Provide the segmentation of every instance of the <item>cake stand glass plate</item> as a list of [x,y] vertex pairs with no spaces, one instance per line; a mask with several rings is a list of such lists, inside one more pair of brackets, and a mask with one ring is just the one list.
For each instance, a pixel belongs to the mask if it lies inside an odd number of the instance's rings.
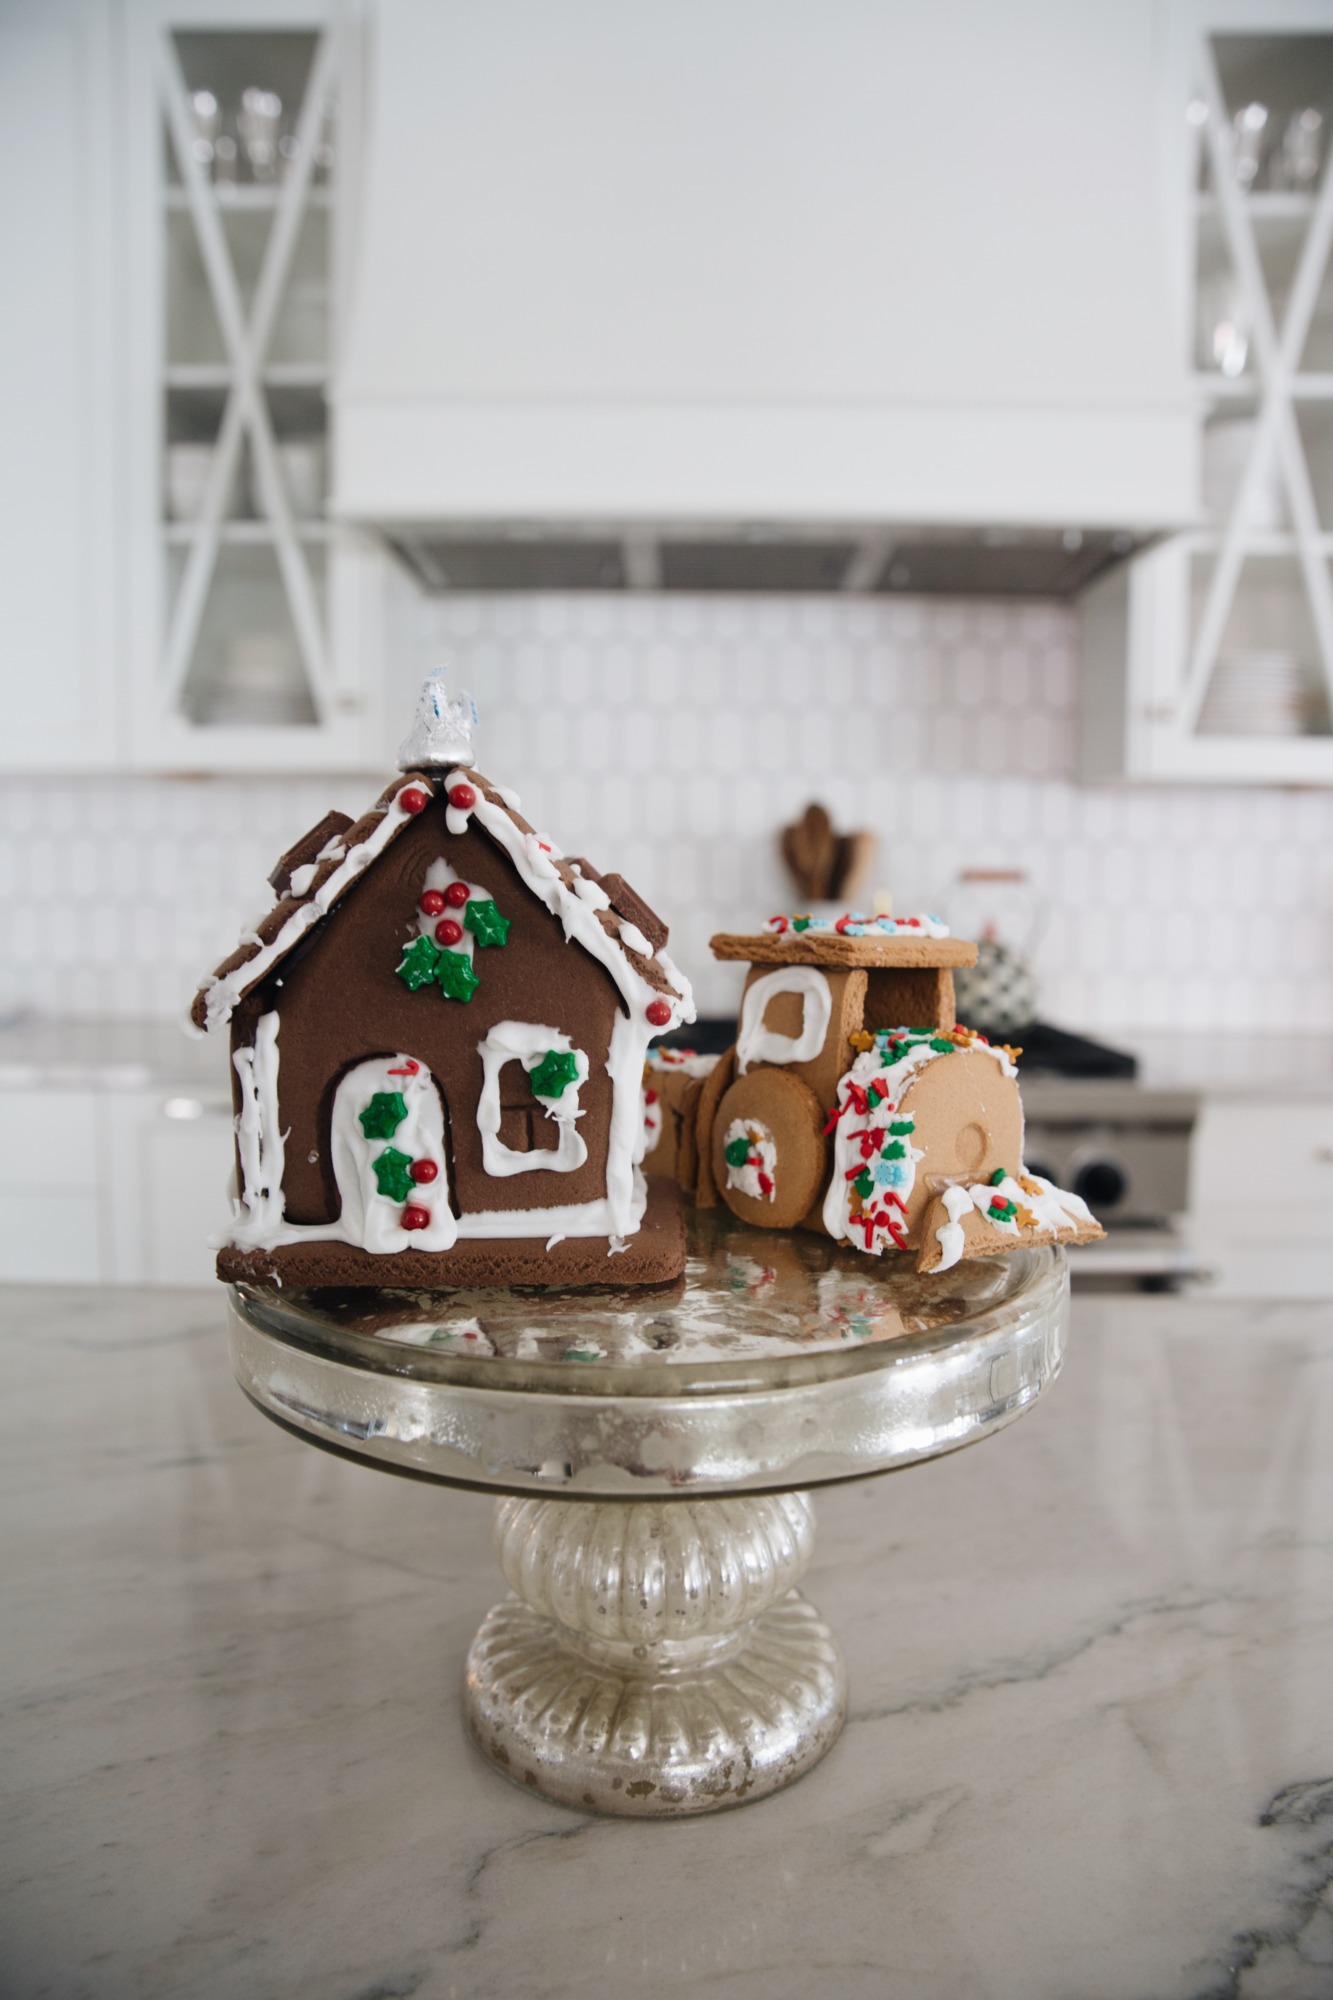
[[1064,1254],[1032,1249],[923,1278],[903,1260],[873,1260],[821,1238],[754,1231],[728,1217],[693,1216],[688,1267],[680,1283],[647,1291],[307,1292],[234,1288],[231,1297],[232,1358],[241,1387],[266,1414],[309,1441],[399,1474],[497,1491],[496,1557],[515,1595],[489,1613],[470,1650],[463,1699],[475,1740],[506,1774],[572,1806],[645,1815],[696,1813],[762,1796],[807,1770],[836,1738],[845,1710],[845,1671],[834,1635],[795,1589],[813,1550],[812,1486],[905,1467],[991,1435],[1031,1407],[1060,1368],[1068,1312]]

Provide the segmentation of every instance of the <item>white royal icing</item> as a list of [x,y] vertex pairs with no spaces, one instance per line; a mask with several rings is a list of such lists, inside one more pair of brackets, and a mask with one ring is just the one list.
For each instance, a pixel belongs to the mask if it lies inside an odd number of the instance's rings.
[[[574,1123],[582,1115],[577,1095],[588,1074],[588,1059],[562,1031],[535,1024],[504,1020],[493,1027],[477,1048],[483,1064],[483,1084],[477,1111],[477,1123],[481,1136],[485,1172],[498,1178],[536,1170],[570,1172],[585,1164],[588,1150]],[[558,1136],[555,1148],[525,1151],[510,1148],[499,1137],[501,1119],[500,1082],[505,1065],[517,1060],[529,1076],[550,1050],[574,1053],[579,1068],[578,1080],[567,1084],[558,1097],[547,1097],[533,1091],[534,1099],[556,1125]]]
[[1058,1235],[1077,1232],[1080,1227],[1095,1221],[1086,1203],[1074,1193],[1060,1189],[1042,1177],[1023,1172],[1023,1185],[1007,1173],[1000,1182],[956,1183],[943,1189],[942,1198],[948,1220],[935,1231],[942,1255],[936,1270],[945,1271],[961,1260],[966,1245],[962,1219],[974,1208],[989,1225],[1018,1240],[1026,1233],[1016,1216],[1003,1219],[991,1213],[991,1203],[997,1198],[1025,1209],[1039,1228]]
[[[783,967],[760,976],[746,988],[742,1003],[737,1044],[737,1069],[742,1075],[754,1063],[784,1064],[810,1061],[817,1057],[823,1046],[831,1017],[832,1003],[827,977],[820,969],[808,966]],[[763,1027],[764,1013],[771,999],[783,994],[796,994],[804,1000],[801,1032],[794,1038]]]
[[[975,1038],[960,1043],[904,1028],[891,1033],[918,1037],[890,1062],[889,1032],[878,1035],[873,1045],[860,1053],[838,1084],[832,1170],[822,1210],[824,1226],[835,1241],[846,1240],[873,1255],[897,1246],[905,1209],[915,1187],[917,1165],[925,1153],[913,1145],[911,1132],[890,1134],[890,1125],[912,1123],[898,1111],[909,1084],[929,1063],[960,1051],[988,1053],[1009,1078],[1018,1074],[1005,1051]],[[859,1197],[858,1215],[852,1216],[853,1180],[868,1170],[874,1187],[868,1201]],[[883,1149],[894,1142],[902,1148],[899,1158],[884,1159]],[[948,1046],[933,1047],[935,1040]]]
[[759,1120],[737,1118],[729,1122],[724,1135],[724,1149],[743,1139],[749,1148],[745,1161],[738,1166],[726,1161],[726,1185],[751,1199],[773,1201],[776,1197],[776,1146],[770,1129]]

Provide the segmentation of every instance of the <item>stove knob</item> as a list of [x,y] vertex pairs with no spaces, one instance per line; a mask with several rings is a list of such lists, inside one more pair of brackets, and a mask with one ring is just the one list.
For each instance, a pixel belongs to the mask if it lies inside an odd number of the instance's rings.
[[1100,1160],[1090,1162],[1079,1170],[1074,1181],[1074,1190],[1095,1212],[1115,1206],[1123,1198],[1128,1185],[1126,1176],[1122,1169],[1109,1161]]

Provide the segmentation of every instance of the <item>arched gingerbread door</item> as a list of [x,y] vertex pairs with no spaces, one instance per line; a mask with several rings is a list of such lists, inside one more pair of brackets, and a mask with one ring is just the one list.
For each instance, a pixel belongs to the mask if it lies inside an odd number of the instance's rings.
[[346,1240],[374,1253],[389,1254],[408,1249],[438,1252],[450,1248],[457,1237],[457,1221],[451,1202],[446,1106],[435,1078],[422,1061],[400,1053],[370,1058],[349,1068],[336,1087],[331,1114],[331,1161],[340,1199],[342,1230]]

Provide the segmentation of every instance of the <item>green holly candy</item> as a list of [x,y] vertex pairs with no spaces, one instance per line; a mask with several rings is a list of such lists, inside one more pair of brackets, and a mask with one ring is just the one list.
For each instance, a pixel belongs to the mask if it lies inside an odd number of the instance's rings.
[[911,1135],[915,1128],[915,1121],[911,1118],[891,1122],[887,1128],[890,1134],[895,1137],[906,1137]]
[[725,1158],[729,1166],[739,1169],[744,1166],[749,1156],[750,1144],[747,1138],[738,1137],[725,1146]]
[[863,1201],[869,1199],[873,1191],[874,1182],[868,1169],[864,1169],[851,1184]]
[[372,1165],[379,1193],[397,1202],[406,1202],[416,1190],[410,1174],[411,1157],[395,1148],[389,1146],[373,1160]]
[[460,951],[446,950],[440,954],[434,975],[445,997],[469,1002],[473,993],[480,982],[467,956]]
[[529,1081],[534,1094],[543,1098],[558,1099],[568,1085],[578,1081],[578,1060],[573,1052],[552,1050],[547,1052],[529,1074]]
[[433,981],[437,975],[437,966],[442,955],[438,946],[428,937],[420,935],[405,949],[402,961],[396,969],[397,974],[411,990],[417,990]]
[[989,1178],[988,1185],[997,1186],[1001,1185],[1007,1176],[1007,1169],[1003,1167],[998,1167]]
[[391,1137],[406,1117],[407,1109],[403,1094],[398,1091],[373,1093],[368,1105],[358,1115],[366,1139]]
[[467,904],[462,920],[464,927],[471,931],[479,946],[505,945],[511,923],[500,914],[494,901],[490,899],[473,899]]
[[902,1160],[906,1156],[904,1144],[897,1141],[892,1141],[882,1149],[880,1157],[887,1161]]

